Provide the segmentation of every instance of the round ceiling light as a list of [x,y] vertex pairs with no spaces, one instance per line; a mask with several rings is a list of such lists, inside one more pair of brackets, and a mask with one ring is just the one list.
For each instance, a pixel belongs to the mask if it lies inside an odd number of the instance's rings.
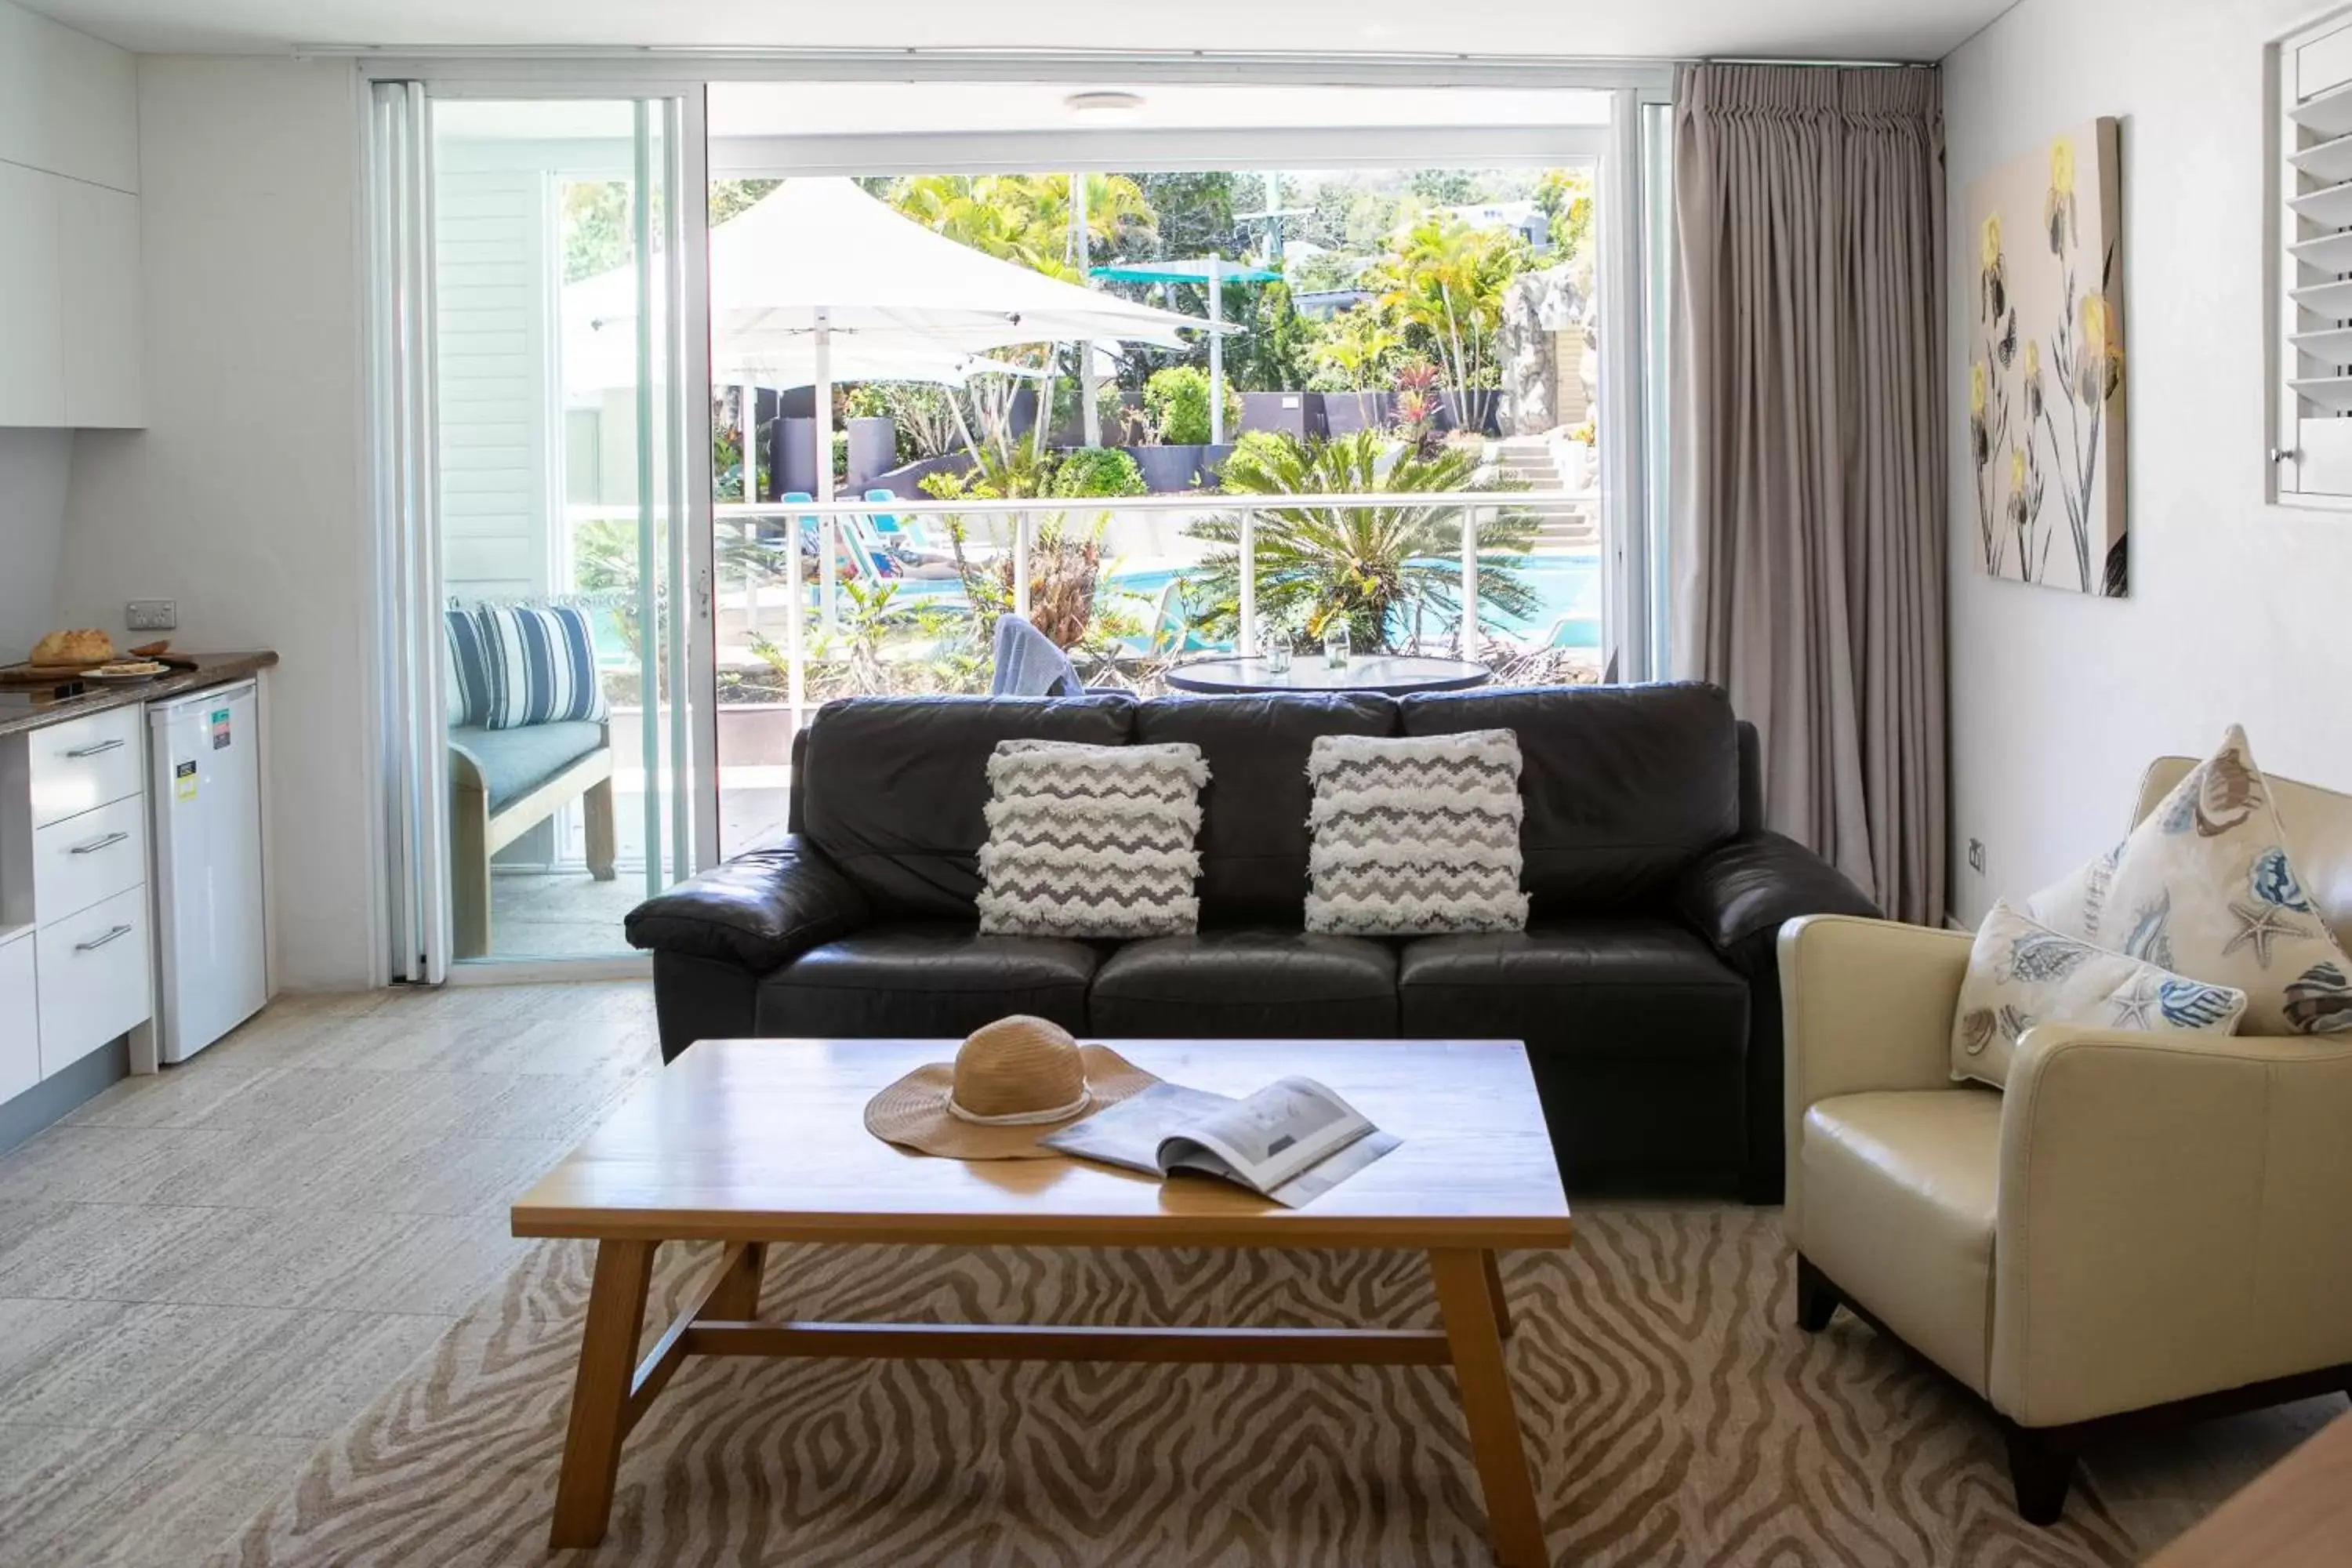
[[1143,108],[1146,100],[1139,93],[1118,90],[1090,90],[1069,94],[1064,100],[1065,109],[1076,119],[1096,122],[1119,121],[1134,119]]

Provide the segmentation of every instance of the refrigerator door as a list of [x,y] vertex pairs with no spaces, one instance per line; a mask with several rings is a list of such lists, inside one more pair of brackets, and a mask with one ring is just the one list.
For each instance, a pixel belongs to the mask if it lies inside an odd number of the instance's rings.
[[268,999],[257,689],[250,680],[151,706],[151,790],[157,915],[159,1054],[165,1062],[184,1061],[259,1010]]

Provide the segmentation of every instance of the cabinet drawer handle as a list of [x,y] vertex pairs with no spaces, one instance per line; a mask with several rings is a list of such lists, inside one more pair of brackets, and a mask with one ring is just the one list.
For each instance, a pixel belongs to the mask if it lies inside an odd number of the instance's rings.
[[65,754],[68,759],[79,760],[101,754],[122,748],[126,743],[124,740],[118,738],[105,741],[83,747],[68,751]]
[[135,928],[129,924],[118,924],[103,935],[75,944],[75,952],[89,952],[102,947],[131,932]]
[[131,836],[127,831],[116,831],[89,842],[72,847],[68,853],[77,856],[90,854],[126,841]]

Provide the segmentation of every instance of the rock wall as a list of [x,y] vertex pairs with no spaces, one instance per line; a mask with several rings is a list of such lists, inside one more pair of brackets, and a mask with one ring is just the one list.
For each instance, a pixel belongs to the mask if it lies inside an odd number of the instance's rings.
[[[1567,266],[1523,274],[1512,282],[1506,295],[1497,348],[1503,394],[1503,427],[1507,435],[1536,435],[1585,417],[1581,407],[1572,414],[1563,409],[1561,392],[1581,381],[1580,343],[1562,340],[1583,337],[1590,300],[1577,286]],[[1563,365],[1563,348],[1576,357]]]

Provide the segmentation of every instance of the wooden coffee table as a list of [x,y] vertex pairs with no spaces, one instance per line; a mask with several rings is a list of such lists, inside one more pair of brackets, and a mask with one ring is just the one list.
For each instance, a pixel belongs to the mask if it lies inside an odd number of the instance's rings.
[[[868,1135],[860,1116],[872,1093],[920,1063],[950,1059],[958,1042],[933,1040],[701,1041],[659,1072],[512,1208],[514,1235],[598,1241],[551,1538],[555,1548],[594,1546],[607,1529],[622,1442],[688,1355],[1451,1365],[1458,1383],[1498,1561],[1516,1568],[1547,1563],[1543,1533],[1511,1395],[1501,1340],[1511,1331],[1496,1270],[1496,1249],[1566,1247],[1570,1220],[1523,1046],[1514,1041],[1105,1041],[1164,1079],[1237,1095],[1294,1072],[1329,1083],[1403,1145],[1301,1210],[1286,1210],[1224,1183],[1190,1177],[1170,1184],[1060,1158],[974,1165],[906,1152]],[[1434,1330],[1123,1327],[756,1321],[766,1247],[784,1242],[1420,1249],[1428,1252],[1444,1327]],[[665,1240],[726,1243],[719,1267],[640,1362],[637,1354],[656,1248]]]

